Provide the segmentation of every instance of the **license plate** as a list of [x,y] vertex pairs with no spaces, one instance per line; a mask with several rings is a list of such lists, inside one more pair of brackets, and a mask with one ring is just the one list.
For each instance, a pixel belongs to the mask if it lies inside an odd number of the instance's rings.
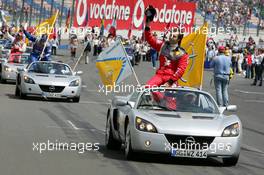
[[43,93],[43,96],[50,98],[60,97],[59,96],[59,94],[55,93]]
[[195,158],[207,158],[207,150],[187,150],[179,149],[181,150],[173,149],[171,151],[171,156],[176,157],[180,157]]

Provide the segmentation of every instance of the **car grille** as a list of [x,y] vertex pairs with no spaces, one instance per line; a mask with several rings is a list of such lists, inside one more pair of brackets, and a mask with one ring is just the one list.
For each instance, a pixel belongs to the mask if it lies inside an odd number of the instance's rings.
[[214,141],[215,137],[203,136],[195,136],[177,135],[165,134],[166,139],[167,139],[170,144],[170,145],[174,145],[173,147],[181,148],[198,149],[204,149],[208,148],[213,141]]
[[38,86],[42,89],[41,90],[45,92],[58,93],[62,92],[64,90],[65,86],[56,86],[44,85],[40,85]]

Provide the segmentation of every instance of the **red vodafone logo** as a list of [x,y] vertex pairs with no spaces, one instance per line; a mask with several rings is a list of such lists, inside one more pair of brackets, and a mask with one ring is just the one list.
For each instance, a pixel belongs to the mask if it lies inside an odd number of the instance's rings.
[[133,23],[136,28],[140,27],[142,24],[144,19],[144,15],[145,7],[143,0],[138,0],[135,5],[133,16]]
[[88,16],[88,11],[87,0],[79,0],[77,3],[76,18],[76,19],[78,26],[83,26],[83,25],[86,21],[85,22],[86,18],[87,14]]

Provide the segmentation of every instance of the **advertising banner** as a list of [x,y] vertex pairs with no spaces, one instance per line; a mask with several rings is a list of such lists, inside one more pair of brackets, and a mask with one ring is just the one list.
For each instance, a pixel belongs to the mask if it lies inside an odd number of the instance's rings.
[[109,26],[112,22],[114,18],[116,18],[117,28],[119,30],[128,30],[132,23],[132,30],[142,30],[145,21],[144,17],[144,13],[145,9],[149,4],[156,8],[157,14],[154,19],[154,23],[151,25],[153,30],[163,31],[167,24],[170,23],[170,27],[181,25],[186,28],[189,28],[193,26],[196,7],[196,3],[186,2],[178,2],[175,0],[159,0],[155,1],[149,0],[131,0],[127,1],[123,0],[107,0],[103,1],[93,0],[76,0],[74,16],[74,27],[85,27],[89,26],[92,27],[96,26],[99,27],[101,19],[104,18],[105,20],[105,26]]

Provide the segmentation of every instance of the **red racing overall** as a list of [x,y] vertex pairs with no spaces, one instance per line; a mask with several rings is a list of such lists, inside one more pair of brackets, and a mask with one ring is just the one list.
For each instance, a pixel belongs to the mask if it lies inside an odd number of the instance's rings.
[[158,53],[159,51],[159,58],[160,64],[159,68],[156,72],[156,73],[151,79],[147,81],[146,85],[150,87],[156,86],[160,86],[164,84],[170,80],[174,80],[172,81],[177,82],[183,75],[186,69],[188,64],[188,60],[189,56],[188,55],[184,50],[184,49],[180,48],[180,54],[178,54],[177,58],[171,58],[167,56],[169,55],[168,50],[169,46],[168,46],[167,42],[156,39],[151,33],[149,28],[145,28],[145,38],[152,48],[154,48]]

